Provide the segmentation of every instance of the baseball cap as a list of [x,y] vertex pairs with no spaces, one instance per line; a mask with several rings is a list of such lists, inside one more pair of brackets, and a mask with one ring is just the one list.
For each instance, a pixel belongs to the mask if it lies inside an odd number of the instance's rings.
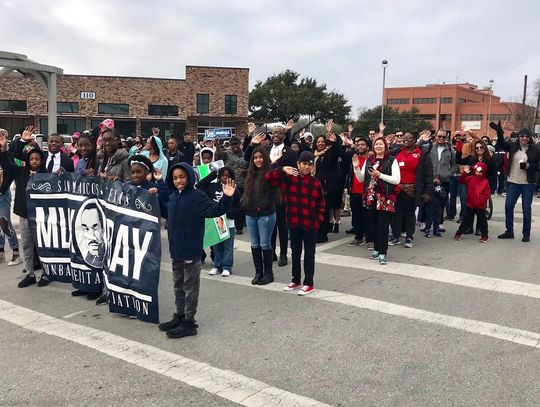
[[312,152],[308,151],[303,151],[300,155],[298,159],[298,162],[304,162],[313,163],[314,161],[314,156]]

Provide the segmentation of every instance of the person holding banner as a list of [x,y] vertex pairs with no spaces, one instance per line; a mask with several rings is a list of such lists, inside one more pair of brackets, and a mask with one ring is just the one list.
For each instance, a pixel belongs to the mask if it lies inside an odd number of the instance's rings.
[[83,133],[80,137],[78,143],[78,153],[80,157],[75,168],[75,172],[88,176],[92,176],[97,174],[98,163],[97,160],[97,151],[96,140],[88,133]]
[[[214,202],[202,191],[195,189],[196,173],[188,163],[180,163],[175,165],[170,169],[167,181],[170,187],[174,192],[167,196],[167,212],[169,248],[172,262],[176,311],[170,321],[158,325],[159,330],[164,331],[169,338],[180,338],[197,334],[197,326],[195,322],[195,316],[197,311],[200,283],[201,257],[203,246],[205,218],[213,218],[223,215],[231,208],[232,198],[236,190],[234,181],[228,180],[223,186],[223,197],[218,203]],[[160,189],[162,196],[167,194]]]
[[[16,184],[16,188],[14,206],[14,213],[19,216],[19,220],[24,262],[27,272],[24,278],[18,284],[18,288],[24,288],[36,283],[35,271],[41,270],[41,265],[37,256],[35,243],[31,231],[28,219],[26,187],[31,177],[37,173],[45,173],[45,154],[38,148],[30,150],[27,154],[24,167],[19,167],[18,181]],[[42,269],[40,279],[37,284],[40,288],[49,284]]]
[[271,238],[276,222],[276,209],[279,198],[274,187],[264,179],[265,174],[270,170],[271,162],[267,150],[263,147],[258,147],[253,150],[249,164],[248,172],[244,184],[244,193],[242,199],[242,205],[246,216],[246,220],[251,246],[251,250],[255,271],[255,276],[251,283],[255,285],[263,285],[273,282],[273,252],[271,242]]
[[102,139],[104,155],[100,165],[99,166],[99,175],[102,179],[106,179],[114,181],[118,180],[122,182],[130,181],[131,172],[127,162],[129,155],[127,151],[123,148],[121,148],[121,139],[116,130],[107,128],[102,135]]

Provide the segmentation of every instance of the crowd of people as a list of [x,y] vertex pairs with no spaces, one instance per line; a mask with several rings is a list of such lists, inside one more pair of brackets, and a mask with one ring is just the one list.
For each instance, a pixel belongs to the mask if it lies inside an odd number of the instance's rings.
[[[345,232],[355,235],[347,246],[366,246],[370,259],[387,265],[389,247],[403,244],[404,248],[413,249],[417,223],[424,238],[439,237],[445,232],[445,221],[457,220],[455,241],[468,234],[477,234],[481,243],[489,242],[488,224],[485,209],[492,194],[506,195],[505,208],[506,231],[498,239],[514,239],[514,207],[521,196],[523,212],[522,241],[529,242],[531,230],[531,205],[538,183],[540,153],[529,130],[523,129],[507,138],[500,123],[489,123],[498,135],[494,140],[467,130],[450,134],[444,130],[385,134],[385,124],[365,135],[354,135],[353,125],[337,135],[332,120],[326,124],[324,133],[316,136],[304,129],[292,133],[294,121],[257,134],[256,126],[249,122],[247,134],[226,140],[203,139],[198,143],[190,132],[171,136],[164,145],[157,127],[149,137],[121,138],[112,119],[106,119],[96,129],[73,134],[73,143],[66,148],[62,136],[56,133],[47,136],[47,149],[40,148],[30,126],[10,140],[7,130],[0,129],[0,263],[5,261],[5,238],[13,252],[9,266],[25,263],[25,276],[17,285],[22,288],[35,284],[41,287],[49,283],[39,261],[28,222],[26,184],[34,174],[70,172],[133,184],[159,196],[162,217],[167,218],[167,231],[172,262],[176,311],[170,321],[158,325],[171,338],[195,335],[201,265],[207,257],[203,247],[204,219],[226,215],[229,238],[211,247],[212,268],[208,274],[228,277],[234,270],[234,238],[247,228],[253,263],[253,285],[265,285],[274,281],[274,261],[281,268],[289,263],[287,248],[291,247],[291,282],[282,289],[308,296],[314,289],[316,244],[328,241],[328,233],[340,233],[341,214],[350,211],[353,226]],[[104,304],[108,301],[106,292],[86,293],[77,290],[72,293]],[[12,199],[10,188],[15,183],[13,211],[20,218],[20,242],[11,222]],[[202,178],[196,166],[210,164],[209,174]],[[458,198],[461,204],[459,214],[456,207]],[[302,280],[302,253],[304,276]]]

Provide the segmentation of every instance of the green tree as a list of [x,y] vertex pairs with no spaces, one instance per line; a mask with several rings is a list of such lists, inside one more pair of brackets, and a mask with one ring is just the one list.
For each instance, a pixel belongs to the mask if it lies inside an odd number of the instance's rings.
[[[418,113],[418,109],[414,107],[409,111],[405,111],[401,112],[385,105],[384,114],[384,120],[386,127],[385,134],[393,133],[397,130],[401,130],[404,132],[410,132],[418,134],[425,129],[432,129],[431,123],[423,119]],[[378,131],[378,125],[380,121],[381,113],[381,105],[374,108],[365,110],[360,113],[358,118],[353,124],[353,135],[367,136],[370,130]]]
[[300,75],[293,71],[287,70],[283,72],[268,78],[264,82],[258,81],[249,95],[249,107],[251,118],[255,120],[268,120],[285,122],[290,119],[297,121],[301,116],[310,116],[311,120],[307,125],[313,122],[325,122],[331,118],[337,123],[345,123],[350,113],[351,107],[347,104],[348,102],[344,95],[333,91],[328,91],[325,84],[318,84],[316,80],[308,77],[300,79]]

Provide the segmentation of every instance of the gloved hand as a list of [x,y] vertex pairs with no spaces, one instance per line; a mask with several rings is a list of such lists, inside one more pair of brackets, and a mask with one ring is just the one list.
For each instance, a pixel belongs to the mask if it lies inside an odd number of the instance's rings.
[[489,126],[497,132],[497,136],[502,135],[500,136],[504,136],[504,132],[500,119],[496,125],[494,122],[490,122],[489,125]]

